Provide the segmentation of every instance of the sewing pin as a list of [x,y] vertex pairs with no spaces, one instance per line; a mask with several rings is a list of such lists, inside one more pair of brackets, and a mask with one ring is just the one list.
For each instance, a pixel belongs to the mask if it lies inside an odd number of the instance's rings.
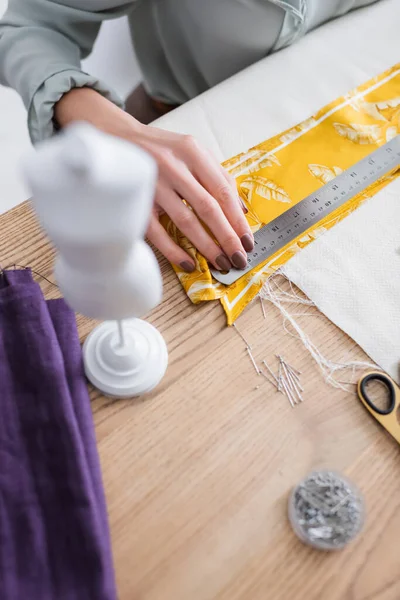
[[282,356],[280,355],[275,355],[278,359],[281,362],[285,364],[287,368],[292,374],[294,378],[298,381],[299,381],[299,377],[302,372],[297,370],[284,360]]
[[294,386],[292,381],[289,376],[286,366],[286,365],[282,360],[282,366],[284,373],[285,377],[285,381],[295,403],[296,404],[297,404],[296,395],[298,395],[298,393]]
[[333,514],[335,514],[340,507],[343,506],[350,497],[350,494],[348,494],[340,500],[330,511]]
[[232,325],[235,329],[238,334],[244,342],[249,349],[251,350],[252,348],[250,344],[248,342],[235,323],[232,324]]
[[299,379],[301,373],[295,369],[286,361],[285,362],[289,371],[293,373],[294,376],[298,379]]
[[310,544],[316,548],[324,550],[336,550],[343,547],[358,534],[363,524],[365,512],[363,499],[355,486],[339,475],[326,471],[310,473],[292,492],[289,503],[289,518],[295,532],[303,542]]
[[286,365],[288,369],[288,371],[293,379],[296,383],[299,388],[302,390],[300,391],[304,391],[300,383],[300,379],[298,375],[296,375],[288,366],[286,362]]
[[294,385],[299,392],[304,392],[304,389],[298,380],[296,380],[291,372],[289,372],[289,376],[292,380]]
[[295,404],[295,403],[289,390],[284,380],[282,379],[281,378],[281,383],[283,388],[285,391],[287,397],[292,407],[294,408]]
[[295,404],[299,404],[302,400],[298,391],[293,385],[291,381],[287,379],[286,378],[286,383],[291,394]]
[[301,395],[300,391],[303,391],[303,388],[301,388],[296,380],[293,379],[291,374],[288,371],[288,376],[289,380],[292,384],[292,388],[293,390],[300,402],[303,402],[303,399]]
[[276,357],[279,361],[279,366],[278,379],[282,379],[283,364],[283,360],[281,356],[279,355],[275,355]]
[[287,363],[282,359],[283,368],[284,368],[288,379],[292,384],[298,395],[300,396],[299,391],[304,391],[304,390],[300,383],[299,379],[300,378],[294,374],[291,370]]
[[302,373],[303,372],[296,369],[292,366],[290,364],[286,363],[290,369],[292,371],[298,375],[296,376],[300,376]]
[[288,365],[281,355],[276,358],[278,358],[284,374],[287,387],[291,394],[295,404],[298,404],[298,402],[303,402],[303,399],[300,393],[300,390],[303,391],[303,389],[297,378],[296,380]]
[[251,361],[258,375],[259,373],[260,375],[260,370],[257,365],[251,352],[250,348],[247,345],[246,349],[250,358]]
[[263,300],[261,296],[259,296],[260,301],[263,315],[264,319],[266,319],[265,307],[264,306]]
[[289,363],[285,363],[288,375],[289,381],[290,379],[292,383],[296,394],[301,403],[302,401],[303,403],[303,398],[300,392],[304,392],[304,389],[301,384],[299,376],[296,374],[288,364]]
[[258,371],[260,375],[261,375],[275,388],[277,387],[275,382],[273,381],[260,369],[259,371]]
[[277,378],[264,359],[262,362],[267,369],[270,374],[273,378],[275,382],[275,385],[278,391],[278,380]]
[[278,384],[278,391],[282,391],[282,367],[281,363],[279,363],[278,378],[277,376]]

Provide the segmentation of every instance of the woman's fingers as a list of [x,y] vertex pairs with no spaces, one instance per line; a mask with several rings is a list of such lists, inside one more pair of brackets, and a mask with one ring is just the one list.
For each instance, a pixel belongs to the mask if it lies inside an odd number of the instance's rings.
[[245,215],[248,211],[246,206],[242,200],[237,190],[236,180],[218,161],[214,155],[210,150],[206,148],[205,150],[212,163],[220,172],[229,185],[232,189]]
[[237,195],[240,205],[244,213],[244,214],[248,213],[248,210],[246,206],[242,200],[237,190],[237,186],[235,178],[221,165],[218,165],[221,171],[223,176],[227,181],[229,185],[230,185]]
[[[235,181],[210,154],[199,146],[196,141],[190,137],[186,139],[187,146],[186,150],[187,162],[198,186],[192,185],[187,180],[187,172],[185,168],[182,173],[182,178],[186,178],[185,187],[191,187],[194,193],[193,187],[197,188],[196,200],[193,201],[193,197],[178,190],[196,210],[202,220],[210,227],[217,239],[236,267],[243,268],[247,263],[247,256],[245,265],[237,253],[242,251],[249,252],[254,248],[254,242],[251,230],[243,213],[243,204],[240,200]],[[226,219],[239,239],[242,250],[234,241],[225,221]],[[222,210],[223,217],[214,209],[210,197],[215,199]],[[209,195],[207,201],[205,195],[200,193],[201,186]],[[199,213],[199,205],[203,210],[203,214]],[[211,219],[207,220],[209,211]],[[218,219],[218,223],[214,223],[215,219]],[[194,206],[196,201],[198,206]]]
[[[155,129],[150,134],[147,127],[141,135],[141,144],[157,161],[159,177],[156,197],[155,201],[169,216],[179,229],[193,244],[218,270],[229,270],[231,265],[243,270],[247,264],[247,253],[253,249],[253,237],[243,213],[244,209],[238,193],[234,179],[191,137],[159,133]],[[194,269],[195,265],[189,255],[170,239],[154,213],[148,231],[148,237],[159,250],[174,264],[179,264],[186,270]],[[180,198],[185,198],[190,206],[184,204]]]
[[216,168],[213,162],[209,159],[209,165],[204,169],[205,163],[198,164],[198,169],[194,174],[200,182],[217,201],[221,207],[224,214],[239,238],[245,251],[249,252],[253,250],[254,244],[253,235],[245,217],[240,199],[237,190],[236,185],[229,174],[221,168]]
[[158,220],[157,216],[153,213],[151,217],[149,226],[147,232],[147,236],[150,242],[172,263],[176,265],[180,265],[186,272],[190,273],[195,270],[195,265],[193,259],[181,248],[172,240]]
[[175,173],[174,182],[175,188],[179,194],[187,200],[196,213],[199,219],[206,224],[215,237],[224,252],[230,260],[233,266],[239,269],[244,269],[247,264],[247,256],[241,241],[238,235],[232,227],[229,221],[225,215],[220,205],[196,179],[189,170],[180,169]]
[[156,202],[169,216],[179,229],[192,243],[199,251],[216,269],[229,271],[231,265],[228,259],[204,228],[197,217],[193,210],[184,203],[179,196],[168,187],[158,186],[156,194]]

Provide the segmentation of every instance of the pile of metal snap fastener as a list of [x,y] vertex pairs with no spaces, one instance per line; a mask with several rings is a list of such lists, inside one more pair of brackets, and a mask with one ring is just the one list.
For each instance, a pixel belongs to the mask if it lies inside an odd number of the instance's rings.
[[322,550],[333,550],[342,548],[350,542],[359,532],[363,526],[365,512],[363,499],[354,485],[341,476],[331,471],[320,471],[312,473],[296,486],[291,495],[289,502],[289,518],[295,532],[302,541]]

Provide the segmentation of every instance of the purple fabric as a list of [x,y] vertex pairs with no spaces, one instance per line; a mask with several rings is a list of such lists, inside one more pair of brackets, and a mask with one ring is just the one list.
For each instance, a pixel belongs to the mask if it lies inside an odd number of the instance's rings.
[[74,315],[63,300],[45,301],[38,285],[33,280],[29,270],[15,270],[0,277],[0,600],[115,600],[117,596],[115,586],[106,509],[89,398],[83,372],[81,351]]

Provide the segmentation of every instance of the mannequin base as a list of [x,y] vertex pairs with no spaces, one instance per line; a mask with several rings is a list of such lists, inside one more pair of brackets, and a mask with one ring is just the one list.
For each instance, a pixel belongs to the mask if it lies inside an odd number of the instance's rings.
[[139,396],[153,390],[164,376],[168,362],[168,354],[165,342],[159,331],[148,323],[139,319],[124,320],[121,326],[122,338],[119,334],[117,321],[104,322],[93,330],[86,339],[83,348],[83,356],[86,375],[90,382],[105,395],[116,398],[126,398]]

